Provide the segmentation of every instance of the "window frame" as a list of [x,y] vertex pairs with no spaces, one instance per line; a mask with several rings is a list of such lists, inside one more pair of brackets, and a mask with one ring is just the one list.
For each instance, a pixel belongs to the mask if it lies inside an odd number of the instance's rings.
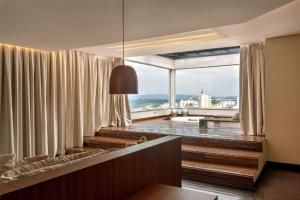
[[152,64],[136,61],[128,59],[125,59],[125,63],[127,61],[133,63],[142,64],[140,65],[145,65],[158,68],[162,69],[167,70],[169,75],[168,76],[168,99],[169,107],[167,108],[156,108],[147,110],[133,111],[132,111],[130,107],[130,110],[131,114],[137,113],[141,113],[154,112],[166,111],[170,110],[171,100],[170,96],[171,92],[170,79],[170,71],[173,70],[165,67],[164,67]]
[[[174,65],[173,68],[156,65],[151,63],[141,62],[134,60],[129,59],[125,59],[125,61],[128,61],[134,63],[151,66],[154,67],[164,69],[169,71],[168,82],[169,93],[168,94],[169,98],[168,102],[170,107],[166,108],[160,108],[142,111],[132,111],[130,110],[132,117],[133,120],[137,119],[157,117],[163,116],[170,115],[172,109],[174,108],[179,110],[179,113],[181,109],[182,108],[174,106],[176,105],[176,72],[179,70],[191,69],[206,68],[218,67],[231,66],[238,66],[240,69],[240,63],[236,62],[232,64],[220,65],[207,65],[199,67],[184,67],[176,68]],[[204,115],[202,116],[209,115],[232,116],[236,113],[239,112],[239,107],[238,109],[218,108],[201,108],[195,107],[193,108],[187,108],[190,110],[190,114],[193,115]],[[238,96],[240,97],[240,90]]]

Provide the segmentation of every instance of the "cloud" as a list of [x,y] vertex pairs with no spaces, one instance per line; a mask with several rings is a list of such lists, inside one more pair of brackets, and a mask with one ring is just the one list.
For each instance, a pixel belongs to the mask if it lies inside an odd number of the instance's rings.
[[[228,66],[205,68],[186,69],[176,70],[176,94],[182,94],[199,95],[202,89],[206,92],[213,96],[239,96],[239,66],[235,65],[236,66]],[[169,70],[165,69],[142,64],[134,63],[130,62],[129,64],[135,68],[138,76],[139,88],[139,94],[169,94]]]

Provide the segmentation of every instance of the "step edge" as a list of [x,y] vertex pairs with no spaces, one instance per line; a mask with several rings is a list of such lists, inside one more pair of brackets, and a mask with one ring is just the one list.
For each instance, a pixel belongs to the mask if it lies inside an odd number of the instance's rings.
[[260,159],[261,155],[258,157],[245,156],[241,156],[229,154],[214,153],[208,152],[203,152],[188,150],[182,150],[182,152],[191,153],[207,154],[210,155],[218,155],[237,158],[253,159],[258,159],[256,160]]
[[[193,167],[182,164],[183,165],[181,165],[183,169],[185,168],[194,170],[198,170],[212,172],[216,172],[224,174],[233,175],[241,176],[244,177],[248,178],[252,178],[254,179],[257,172],[256,168],[251,168],[254,169],[255,169],[255,174],[252,175],[252,174],[241,173],[229,172],[231,170],[227,170],[226,172],[220,170],[216,170],[204,168]],[[218,165],[217,163],[216,165]],[[249,166],[248,168],[250,168]]]

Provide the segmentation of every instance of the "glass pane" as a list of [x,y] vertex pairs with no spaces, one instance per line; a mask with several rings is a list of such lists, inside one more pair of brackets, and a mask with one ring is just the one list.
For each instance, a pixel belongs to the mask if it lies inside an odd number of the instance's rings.
[[239,68],[238,64],[233,66],[225,66],[205,68],[186,69],[178,70],[176,72],[176,107],[198,108],[221,109],[238,109],[239,101]]
[[135,63],[135,62],[126,61],[126,64],[132,66],[137,72],[139,88],[138,89],[139,94],[135,95],[128,95],[131,109],[131,112],[142,111],[152,110],[159,109],[164,109],[169,108],[169,70],[144,64]]

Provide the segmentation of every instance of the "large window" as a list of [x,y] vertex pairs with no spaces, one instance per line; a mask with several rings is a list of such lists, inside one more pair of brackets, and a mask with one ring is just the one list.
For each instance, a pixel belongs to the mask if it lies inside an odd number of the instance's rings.
[[136,70],[138,78],[139,90],[139,94],[135,95],[128,95],[131,109],[131,112],[144,111],[154,110],[159,109],[169,109],[169,70],[149,65],[141,64],[133,62],[127,61],[126,60],[126,64],[130,65]]
[[226,66],[212,67],[202,68],[186,69],[176,70],[176,107],[194,108],[207,109],[238,109],[239,101],[239,65],[234,65],[232,66]]

